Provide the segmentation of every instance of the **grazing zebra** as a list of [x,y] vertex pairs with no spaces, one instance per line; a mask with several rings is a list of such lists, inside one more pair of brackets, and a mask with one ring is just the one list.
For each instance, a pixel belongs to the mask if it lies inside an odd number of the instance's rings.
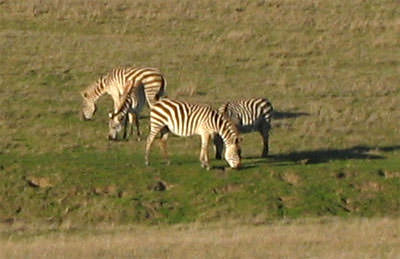
[[[267,157],[269,150],[269,131],[271,127],[271,117],[273,108],[270,102],[264,98],[249,98],[251,99],[246,99],[229,102],[222,105],[218,110],[220,114],[231,120],[233,124],[237,127],[240,133],[246,133],[256,131],[260,133],[263,139],[263,149],[261,157]],[[223,148],[223,143],[220,136],[216,135],[214,138],[214,142],[216,149],[216,159],[221,159]]]
[[81,92],[83,98],[82,111],[82,116],[84,120],[88,120],[92,119],[96,111],[96,102],[101,96],[107,93],[112,97],[114,104],[114,113],[120,109],[122,103],[124,103],[129,97],[133,88],[143,85],[145,96],[149,107],[158,100],[158,98],[164,95],[165,93],[167,82],[159,70],[155,68],[145,67],[126,67],[124,68],[116,68],[112,70],[107,74],[101,77],[94,83]]
[[145,158],[146,165],[149,165],[149,157],[150,149],[156,135],[160,132],[161,136],[161,147],[165,157],[169,163],[166,143],[169,131],[176,135],[182,136],[201,135],[201,146],[200,159],[202,167],[209,169],[209,165],[208,146],[210,138],[215,134],[219,134],[226,147],[225,158],[231,168],[237,168],[240,166],[239,145],[239,134],[235,126],[230,121],[226,119],[215,110],[209,106],[205,106],[164,98],[162,98],[159,102],[155,103],[150,112],[150,132],[147,140]]
[[141,136],[139,125],[139,115],[142,110],[145,103],[145,95],[143,85],[139,85],[138,87],[133,88],[129,96],[120,106],[118,111],[109,113],[109,134],[108,136],[109,140],[116,140],[118,134],[122,129],[122,124],[124,124],[124,134],[123,138],[126,139],[128,120],[130,125],[130,135],[134,134],[133,133],[133,121],[135,122],[137,133],[137,140],[140,141],[140,134]]

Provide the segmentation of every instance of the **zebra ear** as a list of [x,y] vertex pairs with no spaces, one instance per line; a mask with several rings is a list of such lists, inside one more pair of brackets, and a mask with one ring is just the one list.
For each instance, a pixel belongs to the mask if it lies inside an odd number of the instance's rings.
[[87,92],[82,92],[80,93],[82,97],[87,98],[88,96]]
[[108,116],[111,120],[113,118],[113,114],[114,113],[110,112],[109,111]]
[[121,122],[124,120],[124,116],[123,116],[120,114],[121,115],[117,116],[118,121]]
[[228,108],[229,102],[226,103],[222,106],[220,110],[221,114],[225,114],[226,113]]

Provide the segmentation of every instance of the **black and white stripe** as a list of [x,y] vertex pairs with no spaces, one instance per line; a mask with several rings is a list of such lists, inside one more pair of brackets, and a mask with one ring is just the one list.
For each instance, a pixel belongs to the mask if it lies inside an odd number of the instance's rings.
[[[267,98],[251,98],[249,99],[245,99],[228,102],[224,104],[218,109],[219,113],[232,121],[238,129],[240,133],[247,133],[256,131],[260,133],[263,139],[263,146],[262,157],[267,157],[269,150],[269,132],[271,128],[271,120],[273,109],[273,107]],[[214,139],[214,143],[216,147],[216,158],[221,159],[223,148],[222,140],[217,135]]]
[[114,104],[113,114],[121,109],[121,107],[126,100],[130,98],[133,89],[142,85],[144,90],[145,97],[147,102],[150,107],[162,96],[165,94],[166,86],[166,81],[163,75],[158,69],[149,67],[123,67],[121,68],[116,68],[112,70],[107,74],[101,77],[94,83],[81,92],[83,98],[82,113],[83,119],[88,120],[92,119],[96,111],[96,102],[103,94],[108,94],[112,97]]
[[155,103],[150,112],[150,132],[147,138],[145,160],[147,165],[151,146],[157,134],[161,132],[161,146],[165,156],[168,157],[166,149],[166,142],[169,131],[178,136],[185,136],[200,135],[202,143],[201,148],[200,159],[202,167],[209,168],[208,148],[209,140],[213,135],[218,134],[221,136],[221,140],[226,149],[225,158],[229,165],[233,168],[237,168],[240,166],[239,147],[239,134],[236,128],[230,120],[226,119],[210,106],[193,104],[182,101],[172,100],[163,97],[159,102]]
[[120,106],[118,111],[116,112],[109,113],[109,134],[108,136],[109,140],[116,140],[119,132],[124,128],[124,134],[123,138],[126,139],[128,130],[127,129],[129,123],[130,135],[134,134],[133,133],[133,122],[135,122],[137,134],[137,140],[141,140],[140,139],[139,115],[142,110],[146,100],[143,85],[139,85],[138,87],[133,88],[129,96]]
[[[166,86],[166,80],[158,69],[147,67],[125,67],[123,68],[115,68],[105,75],[102,76],[94,83],[81,92],[83,99],[82,115],[84,119],[91,119],[95,112],[95,104],[100,97],[105,94],[109,94],[113,98],[114,104],[114,112],[118,110],[121,103],[123,103],[128,96],[132,88],[142,84],[144,88],[146,99],[150,106],[158,100],[158,98],[165,94]],[[127,83],[132,81],[132,84]]]
[[128,87],[124,89],[124,93],[121,99],[120,104],[124,103],[127,98],[131,95],[132,89],[137,87],[143,85],[145,95],[148,106],[149,104],[150,109],[154,103],[158,101],[160,97],[164,96],[166,93],[166,87],[167,83],[164,77],[159,70],[155,68],[145,67],[141,67],[139,68],[133,68],[125,69],[123,76],[124,76],[125,81],[132,81],[132,84],[128,84]]

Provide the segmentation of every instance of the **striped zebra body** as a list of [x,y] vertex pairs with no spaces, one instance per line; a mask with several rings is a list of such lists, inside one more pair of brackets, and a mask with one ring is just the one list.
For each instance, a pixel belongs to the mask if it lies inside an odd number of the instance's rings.
[[147,166],[149,161],[149,155],[151,146],[157,134],[161,132],[161,147],[166,158],[168,157],[166,147],[166,143],[169,131],[178,136],[185,136],[200,135],[202,142],[200,156],[201,166],[209,169],[208,146],[210,138],[215,134],[219,134],[223,143],[226,147],[225,158],[228,163],[231,167],[236,168],[240,166],[240,158],[238,154],[239,150],[239,135],[235,126],[228,120],[223,117],[215,110],[209,106],[198,105],[176,100],[171,100],[163,97],[159,102],[155,103],[150,112],[150,132],[147,139],[145,159]]
[[142,85],[144,90],[146,101],[150,107],[162,96],[165,94],[166,86],[166,80],[158,69],[147,67],[127,67],[123,68],[116,68],[112,70],[107,74],[101,77],[94,83],[81,92],[83,98],[82,113],[83,120],[88,120],[92,119],[97,109],[96,104],[97,101],[102,95],[107,94],[112,97],[114,105],[113,112],[115,113],[121,109],[121,107],[126,100],[130,98],[133,89]]
[[129,87],[126,87],[120,101],[120,105],[125,102],[125,99],[129,98],[133,89],[142,85],[143,85],[146,101],[150,108],[151,108],[154,103],[158,101],[160,97],[164,96],[166,93],[166,87],[167,83],[164,77],[159,70],[155,68],[145,67],[139,68],[131,68],[125,72],[125,80],[133,82],[127,86]]
[[[247,133],[257,131],[260,133],[263,139],[263,146],[262,157],[267,157],[269,150],[269,131],[271,127],[271,119],[273,108],[270,102],[264,98],[252,98],[248,99],[244,99],[225,103],[218,109],[219,113],[232,121],[238,129],[240,133]],[[214,143],[216,147],[216,158],[221,159],[223,148],[222,141],[217,135],[214,139]]]

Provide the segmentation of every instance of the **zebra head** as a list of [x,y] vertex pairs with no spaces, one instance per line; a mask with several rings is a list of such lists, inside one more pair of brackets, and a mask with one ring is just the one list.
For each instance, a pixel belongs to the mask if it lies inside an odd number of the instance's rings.
[[215,125],[217,125],[217,132],[221,137],[224,143],[225,147],[225,159],[231,168],[239,168],[241,163],[241,158],[240,154],[241,152],[240,145],[241,139],[237,128],[234,123],[230,120],[225,115],[221,114],[221,110],[217,113]]
[[116,114],[111,112],[109,114],[109,130],[108,139],[111,140],[116,140],[119,132],[122,130],[122,125],[124,121],[125,117],[123,114],[119,113]]
[[81,115],[83,120],[91,120],[93,117],[97,109],[95,102],[91,101],[88,97],[89,97],[88,93],[84,92],[85,93],[82,93],[83,100],[82,105]]
[[239,143],[240,141],[238,137],[233,141],[235,142],[231,143],[226,143],[225,159],[228,163],[231,168],[233,168],[237,169],[240,167],[241,163],[241,155],[240,157],[241,151]]

